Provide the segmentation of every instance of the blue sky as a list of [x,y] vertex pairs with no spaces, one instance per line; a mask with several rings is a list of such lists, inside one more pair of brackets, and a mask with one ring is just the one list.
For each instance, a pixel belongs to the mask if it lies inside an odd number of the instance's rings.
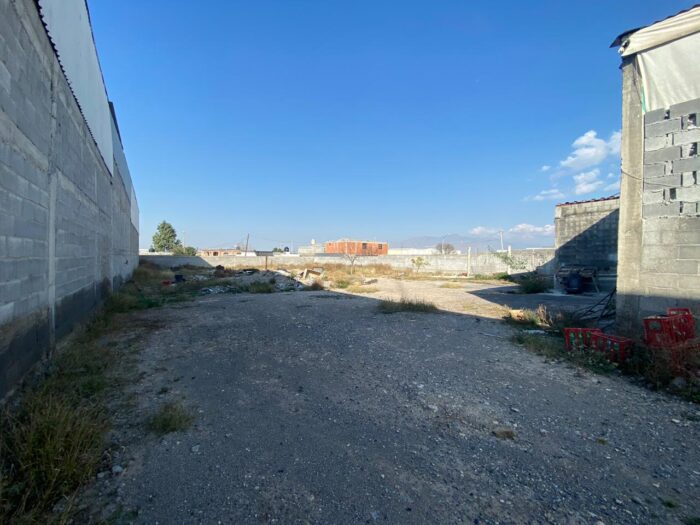
[[554,203],[612,195],[618,178],[621,82],[617,52],[608,46],[621,31],[648,24],[691,5],[687,2],[666,0],[499,2],[435,1],[218,1],[151,0],[147,1],[89,0],[94,34],[109,95],[115,103],[122,136],[141,211],[141,247],[148,247],[157,222],[168,219],[191,246],[232,246],[250,233],[252,246],[260,248],[347,237],[400,241],[415,236],[459,234],[479,240],[491,238],[500,227],[514,246],[552,245]]

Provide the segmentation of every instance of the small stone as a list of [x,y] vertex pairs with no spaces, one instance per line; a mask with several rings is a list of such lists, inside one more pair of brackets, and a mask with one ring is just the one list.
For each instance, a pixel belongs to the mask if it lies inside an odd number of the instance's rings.
[[191,452],[196,454],[199,453],[200,449],[200,445],[198,444],[191,447]]
[[124,468],[119,465],[114,465],[111,470],[113,474],[118,475],[124,472]]
[[97,478],[99,479],[103,479],[106,475],[107,477],[108,472],[104,471],[97,473]]

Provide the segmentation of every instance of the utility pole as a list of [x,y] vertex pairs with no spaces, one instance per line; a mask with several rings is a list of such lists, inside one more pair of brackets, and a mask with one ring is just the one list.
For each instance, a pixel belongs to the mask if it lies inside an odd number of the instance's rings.
[[248,232],[246,239],[246,241],[244,255],[247,256],[248,252],[249,234]]
[[504,230],[501,229],[500,231],[499,229],[501,253],[502,251],[503,253],[504,249],[503,236]]

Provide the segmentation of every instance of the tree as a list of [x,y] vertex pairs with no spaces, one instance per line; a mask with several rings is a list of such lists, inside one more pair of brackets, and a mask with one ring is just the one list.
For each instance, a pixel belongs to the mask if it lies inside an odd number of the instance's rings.
[[452,254],[456,252],[455,247],[451,244],[442,242],[437,244],[435,248],[436,248],[437,252],[441,254]]
[[411,262],[414,268],[417,272],[420,272],[421,268],[422,268],[429,265],[429,262],[422,257],[419,257],[421,256],[411,259]]
[[172,225],[166,221],[162,221],[158,226],[156,231],[152,239],[152,244],[155,251],[162,252],[172,252],[182,245],[181,241],[178,240],[176,232]]

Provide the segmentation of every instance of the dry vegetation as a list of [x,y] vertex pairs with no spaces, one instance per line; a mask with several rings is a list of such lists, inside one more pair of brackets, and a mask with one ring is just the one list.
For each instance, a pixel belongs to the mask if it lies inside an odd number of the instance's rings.
[[148,423],[148,429],[160,436],[170,433],[185,430],[192,424],[194,418],[184,407],[181,403],[171,402],[163,405],[150,419]]
[[439,312],[439,309],[433,304],[426,301],[414,299],[403,298],[397,301],[389,300],[382,300],[378,305],[378,309],[381,313],[390,314],[401,312],[410,312],[433,313]]
[[[107,392],[125,379],[127,363],[119,362],[104,338],[119,325],[119,314],[191,298],[211,282],[206,280],[180,283],[176,289],[161,286],[161,281],[173,279],[173,272],[147,264],[135,269],[134,278],[108,299],[98,315],[57,350],[42,375],[8,404],[0,415],[0,523],[68,523],[75,510],[71,504],[79,487],[92,479],[103,460],[106,433],[109,428],[109,416],[106,404]],[[183,416],[169,409],[158,428],[183,427]],[[58,507],[61,512],[51,512]]]

